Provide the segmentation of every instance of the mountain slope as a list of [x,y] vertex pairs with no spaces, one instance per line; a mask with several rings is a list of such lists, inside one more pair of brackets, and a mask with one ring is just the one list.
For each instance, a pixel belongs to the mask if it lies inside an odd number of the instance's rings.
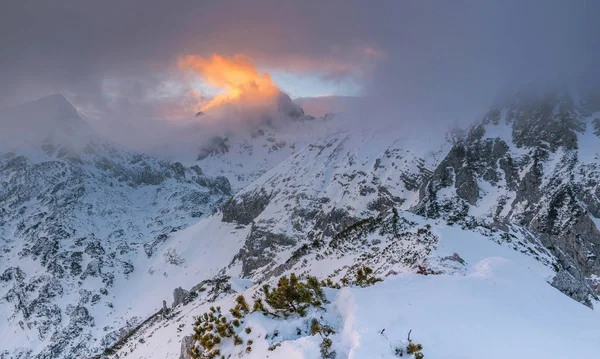
[[[503,228],[510,223],[519,225],[532,231],[559,259],[559,265],[565,272],[560,275],[587,284],[598,292],[597,278],[600,268],[597,260],[600,248],[600,232],[597,225],[600,217],[600,168],[597,163],[600,156],[600,138],[594,134],[593,121],[595,116],[588,113],[565,92],[553,92],[540,95],[518,93],[491,110],[480,123],[474,126],[454,144],[446,157],[435,170],[430,180],[421,187],[421,201],[415,208],[416,213],[433,218],[442,218],[471,227],[481,225]],[[585,303],[592,292],[588,289],[586,293],[577,293],[572,296]]]
[[[146,358],[158,356],[187,358],[194,318],[214,305],[222,305],[226,312],[239,292],[250,298],[259,294],[262,284],[274,284],[280,276],[296,273],[302,278],[311,275],[345,287],[325,289],[331,303],[309,312],[337,332],[330,335],[339,357],[394,357],[394,346],[403,344],[410,328],[428,356],[462,358],[532,355],[593,355],[599,317],[590,309],[572,300],[554,288],[591,307],[598,303],[593,290],[599,278],[596,269],[598,186],[596,114],[560,92],[543,95],[516,95],[500,103],[478,123],[451,143],[422,143],[398,128],[346,129],[338,119],[288,121],[284,127],[262,123],[247,136],[218,137],[193,163],[202,165],[189,167],[133,153],[93,138],[81,151],[58,151],[64,144],[38,149],[35,156],[4,155],[2,177],[10,190],[2,194],[4,251],[24,268],[5,268],[0,286],[9,324],[3,329],[14,342],[4,356],[70,357],[76,355]],[[255,342],[250,351],[226,342],[222,354],[252,357],[318,357],[321,336],[309,336],[310,321],[299,317],[272,318],[253,313],[246,317],[253,333],[238,334]],[[358,269],[366,267],[385,282],[364,289],[357,281]],[[551,348],[559,337],[577,343],[577,348]],[[548,325],[547,318],[556,311],[561,325]],[[22,333],[39,336],[31,349]],[[225,174],[231,182],[204,174]],[[489,313],[501,313],[512,318],[509,322]],[[590,335],[576,337],[578,327]],[[518,344],[519,335],[532,345]],[[33,308],[46,308],[43,313],[29,311]],[[267,347],[282,343],[274,352]]]
[[[163,244],[167,234],[185,227],[212,211],[216,203],[230,195],[230,185],[226,178],[211,178],[203,175],[199,167],[187,168],[178,163],[169,163],[127,150],[103,140],[96,135],[62,96],[52,96],[9,111],[8,121],[36,113],[44,116],[32,119],[41,125],[35,139],[44,139],[42,143],[20,141],[15,150],[0,155],[0,296],[0,323],[3,340],[2,357],[30,357],[49,358],[87,355],[103,345],[99,339],[112,342],[122,326],[134,324],[136,315],[147,316],[147,312],[138,313],[117,303],[120,296],[136,296],[128,290],[129,282],[148,270],[147,264]],[[46,128],[43,121],[69,124],[65,127],[52,125]]]
[[[198,297],[188,307],[177,305],[172,316],[180,324],[174,329],[168,316],[133,334],[146,345],[128,341],[123,349],[141,358],[149,355],[145,348],[174,357],[180,352],[174,343],[183,338],[184,348],[191,343],[183,327],[210,305],[231,305],[227,299],[213,303],[214,299],[237,291],[252,296],[260,286],[290,272],[352,282],[356,269],[368,265],[378,277],[386,277],[383,292],[371,292],[367,289],[349,289],[359,300],[358,332],[367,339],[365,348],[342,335],[349,333],[335,304],[327,309],[322,318],[339,317],[329,323],[341,332],[335,348],[342,357],[394,356],[391,346],[379,331],[396,326],[388,318],[407,318],[407,314],[383,301],[374,309],[368,299],[376,293],[386,298],[405,289],[427,325],[419,327],[433,346],[433,355],[457,357],[504,357],[510,353],[492,343],[515,341],[513,322],[501,322],[490,316],[489,337],[465,330],[461,337],[489,344],[466,348],[464,342],[444,339],[454,324],[446,312],[428,318],[427,313],[434,308],[461,305],[482,310],[476,317],[461,315],[467,327],[480,327],[487,310],[513,316],[513,321],[525,320],[519,327],[541,334],[534,336],[522,333],[534,346],[517,346],[519,353],[541,354],[553,341],[540,340],[546,316],[568,302],[578,319],[571,321],[569,314],[561,319],[564,327],[554,326],[546,333],[549,338],[570,337],[565,328],[576,331],[587,320],[586,328],[596,328],[599,318],[549,285],[591,307],[597,301],[591,287],[594,283],[593,258],[584,251],[587,262],[578,261],[577,252],[595,248],[595,164],[583,157],[594,158],[595,145],[590,119],[570,98],[554,94],[533,98],[514,97],[490,113],[446,150],[417,146],[396,131],[363,133],[339,131],[304,148],[260,177],[223,205],[220,212],[199,223],[196,238],[186,238],[186,231],[173,237],[185,248],[206,248],[206,251],[187,250],[188,274],[195,270],[197,286],[190,278],[185,288]],[[319,340],[299,333],[282,337],[281,356],[317,357]],[[592,355],[597,333],[578,343],[582,356]],[[262,350],[277,341],[272,339],[246,356],[264,357],[271,354]],[[405,323],[393,335],[400,336],[420,324]],[[305,325],[293,320],[275,325],[294,333],[289,327]],[[271,335],[272,325],[248,319]],[[575,188],[572,201],[560,193],[571,187]],[[219,271],[215,256],[231,263]],[[545,231],[543,221],[555,223],[549,227],[558,232]],[[430,280],[410,273],[435,275]],[[430,332],[441,325],[445,332]],[[406,209],[424,217],[410,215]],[[576,168],[580,174],[569,175]],[[218,288],[206,283],[218,283]]]
[[[235,347],[224,340],[221,354],[253,358],[280,357],[319,358],[322,336],[309,334],[313,317],[336,332],[330,335],[337,358],[395,358],[395,348],[406,346],[408,332],[412,331],[412,339],[423,344],[425,356],[435,358],[504,358],[508,356],[520,358],[543,356],[566,357],[575,353],[584,357],[594,354],[600,334],[598,327],[600,316],[565,296],[547,283],[554,274],[552,268],[528,255],[512,249],[510,245],[496,243],[480,233],[464,230],[400,211],[401,221],[412,222],[415,228],[429,227],[436,240],[435,249],[427,257],[426,264],[442,273],[427,275],[402,272],[393,274],[371,287],[350,286],[339,289],[325,289],[330,302],[321,309],[311,310],[306,317],[291,316],[284,319],[255,313],[245,316],[238,331],[244,341],[252,340],[251,351],[245,350],[246,345]],[[235,297],[241,292],[246,298],[253,298],[262,284],[236,278],[224,279],[221,285],[223,294],[215,301],[214,287],[207,283],[190,304],[176,306],[168,315],[156,317],[152,325],[140,327],[115,355],[139,358],[185,358],[194,319],[213,306],[221,306],[225,313],[233,306]],[[296,273],[309,273],[325,279],[336,268],[342,268],[344,263],[327,258],[310,258]],[[370,245],[352,252],[358,258],[368,254],[378,245]],[[376,233],[359,236],[366,243],[372,243],[381,237]],[[209,254],[197,256],[198,265],[211,259]],[[555,345],[557,339],[573,343],[573,347]],[[415,245],[417,237],[403,239]],[[356,259],[344,256],[343,262],[349,263]],[[330,276],[335,282],[344,274]],[[251,328],[251,333],[245,333],[244,328]]]

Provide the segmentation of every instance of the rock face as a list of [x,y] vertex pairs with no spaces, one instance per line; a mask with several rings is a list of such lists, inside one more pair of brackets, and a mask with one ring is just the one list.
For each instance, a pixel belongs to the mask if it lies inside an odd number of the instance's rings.
[[[596,160],[589,160],[594,154],[580,152],[579,138],[589,141],[589,135],[594,131],[592,118],[586,116],[585,109],[575,104],[567,93],[556,92],[542,95],[518,94],[500,103],[498,107],[490,110],[480,123],[472,127],[463,137],[458,139],[428,181],[424,182],[420,190],[420,202],[412,209],[418,214],[433,218],[440,218],[469,227],[482,225],[503,228],[509,223],[522,226],[535,234],[557,257],[566,256],[583,275],[569,280],[560,272],[555,281],[557,288],[563,288],[577,300],[582,301],[581,291],[574,289],[573,281],[579,281],[579,286],[594,285],[593,278],[600,273],[600,264],[597,259],[600,254],[600,232],[597,227],[600,186],[600,168]],[[600,141],[596,147],[587,147],[584,151],[600,151]]]
[[184,304],[188,301],[190,296],[190,292],[181,288],[182,287],[179,287],[173,290],[173,298],[172,309],[180,304]]
[[600,118],[594,118],[593,122],[594,130],[594,134],[599,137],[600,137]]
[[270,199],[269,195],[262,189],[252,193],[243,194],[236,198],[233,198],[224,204],[222,210],[223,216],[222,218],[224,222],[235,222],[244,225],[250,224],[256,217],[262,213],[268,204]]
[[182,339],[181,346],[181,353],[179,359],[192,359],[189,353],[192,345],[193,343],[192,336],[186,336]]
[[590,288],[590,287],[585,284],[584,278],[576,278],[566,270],[560,270],[557,275],[553,278],[552,282],[552,286],[574,299],[591,308],[592,306],[590,299],[594,294]]

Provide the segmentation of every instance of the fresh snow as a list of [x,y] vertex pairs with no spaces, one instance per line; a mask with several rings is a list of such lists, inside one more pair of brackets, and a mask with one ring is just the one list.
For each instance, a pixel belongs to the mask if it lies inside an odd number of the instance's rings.
[[[594,358],[600,338],[600,314],[572,300],[548,284],[554,271],[531,257],[491,241],[482,235],[426,220],[441,240],[431,258],[441,258],[457,252],[466,262],[464,272],[429,276],[406,273],[388,277],[382,282],[367,288],[350,287],[339,290],[326,289],[330,302],[324,312],[314,311],[307,316],[321,317],[321,322],[331,325],[336,332],[331,338],[339,358],[365,359],[378,358],[397,358],[394,354],[394,347],[406,346],[408,332],[412,330],[411,339],[423,345],[426,358],[462,359],[549,358]],[[250,337],[254,342],[251,354],[244,353],[244,358],[319,358],[320,335],[311,336],[307,333],[297,334],[297,328],[307,330],[310,320],[302,318],[274,319],[255,313],[245,317],[245,325],[253,328]],[[190,334],[193,318],[205,311],[212,305],[223,307],[225,312],[232,306],[234,294],[212,303],[184,305],[172,324],[159,325],[143,333],[122,350],[130,358],[179,358],[181,338]],[[245,289],[249,282],[238,287],[249,301],[257,287]],[[224,345],[222,353],[235,353],[240,349]],[[282,343],[274,352],[266,349],[278,341]],[[210,257],[202,256],[197,259],[200,264]],[[276,337],[271,337],[275,329],[280,334]],[[410,219],[420,219],[407,213]],[[310,271],[318,275],[319,269]],[[184,324],[182,331],[179,323]]]

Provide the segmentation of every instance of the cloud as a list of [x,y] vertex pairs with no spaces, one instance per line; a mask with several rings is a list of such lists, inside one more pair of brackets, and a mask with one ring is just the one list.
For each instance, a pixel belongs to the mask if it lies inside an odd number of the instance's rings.
[[230,104],[238,103],[247,106],[262,107],[271,102],[278,96],[280,91],[275,85],[267,73],[259,73],[249,57],[238,55],[227,57],[214,54],[207,58],[191,55],[180,58],[178,64],[180,69],[188,70],[211,86],[223,90],[223,91],[207,102],[199,105],[198,110],[205,112]]
[[[151,0],[59,1],[24,0],[16,2],[1,2],[0,12],[0,105],[21,102],[60,91],[79,108],[90,114],[92,125],[116,139],[131,143],[138,138],[135,134],[157,124],[156,132],[161,132],[165,117],[175,122],[209,101],[213,93],[204,91],[194,80],[182,75],[177,60],[191,54],[210,62],[211,54],[218,53],[225,59],[234,59],[236,54],[244,54],[258,69],[258,79],[264,72],[277,71],[317,77],[332,83],[345,84],[349,78],[360,86],[364,99],[353,111],[359,117],[439,129],[438,121],[466,117],[487,105],[503,89],[534,81],[557,81],[599,83],[600,41],[599,2],[580,0],[568,1],[549,0],[542,4],[533,0],[490,2],[428,0],[412,2],[380,0],[368,5],[359,0],[301,1],[181,0],[174,2]],[[217,86],[231,96],[231,88]]]

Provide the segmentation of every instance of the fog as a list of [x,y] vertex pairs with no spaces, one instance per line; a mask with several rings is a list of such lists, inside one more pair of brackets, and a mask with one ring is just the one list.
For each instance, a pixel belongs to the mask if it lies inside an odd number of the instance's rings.
[[241,56],[249,61],[260,76],[276,71],[317,78],[321,81],[335,84],[350,79],[361,87],[356,97],[307,99],[300,100],[322,114],[329,110],[350,112],[355,121],[367,120],[369,126],[379,122],[436,131],[451,122],[468,120],[482,111],[502,92],[533,83],[551,86],[559,83],[586,89],[593,88],[599,82],[600,38],[600,3],[593,1],[372,1],[335,0],[329,1],[171,1],[144,0],[91,2],[70,0],[49,1],[3,1],[0,10],[0,106],[12,105],[54,93],[62,93],[86,118],[97,131],[128,146],[147,149],[158,142],[175,141],[199,124],[193,114],[222,93],[223,87],[206,79],[206,73],[182,65],[182,59],[209,59],[215,54],[229,59]]

